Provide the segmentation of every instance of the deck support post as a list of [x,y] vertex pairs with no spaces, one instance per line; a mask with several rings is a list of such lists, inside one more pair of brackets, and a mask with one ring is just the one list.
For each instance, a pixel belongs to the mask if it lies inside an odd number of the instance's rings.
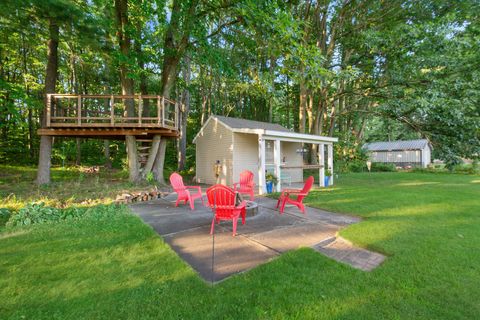
[[276,139],[278,140],[274,140],[274,164],[275,168],[274,168],[277,179],[276,191],[281,193],[281,166],[280,168],[281,162],[281,144],[280,140]]
[[328,170],[329,170],[331,175],[329,181],[329,185],[333,185],[333,144],[328,144],[327,147],[327,160]]
[[325,151],[324,144],[322,143],[318,145],[318,155],[319,159],[318,161],[320,166],[319,171],[319,186],[321,187],[325,187]]
[[261,135],[259,135],[258,142],[258,180],[259,194],[261,195],[265,193],[266,193],[265,169],[265,141]]

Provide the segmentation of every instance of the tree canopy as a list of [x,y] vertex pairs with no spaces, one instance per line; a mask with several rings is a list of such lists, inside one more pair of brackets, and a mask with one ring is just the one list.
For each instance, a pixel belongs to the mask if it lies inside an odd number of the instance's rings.
[[[39,138],[35,131],[40,127],[47,76],[49,42],[53,24],[58,30],[58,66],[54,91],[61,93],[105,94],[127,92],[164,95],[185,103],[180,119],[182,135],[177,143],[170,143],[169,149],[176,148],[178,152],[167,152],[166,163],[169,168],[188,169],[192,167],[194,152],[190,142],[210,113],[278,123],[301,132],[340,137],[336,157],[346,160],[352,158],[365,141],[426,137],[433,143],[436,158],[453,161],[459,157],[479,157],[480,148],[480,4],[475,0],[443,1],[298,0],[294,1],[261,0],[154,0],[81,1],[77,0],[19,1],[7,0],[0,4],[0,162],[9,163],[18,161],[35,162],[39,154]],[[76,141],[58,138],[53,147],[53,162],[74,161]],[[83,141],[86,162],[102,162],[103,141]],[[118,165],[125,153],[123,143],[110,142]]]

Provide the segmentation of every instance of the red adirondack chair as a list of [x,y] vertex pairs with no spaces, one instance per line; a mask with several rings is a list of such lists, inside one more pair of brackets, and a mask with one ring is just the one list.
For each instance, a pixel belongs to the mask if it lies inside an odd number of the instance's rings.
[[[301,211],[301,212],[305,214],[305,208],[303,204],[303,199],[307,196],[309,192],[312,187],[314,180],[313,176],[310,176],[306,181],[304,185],[303,189],[283,189],[281,195],[277,202],[277,209],[280,204],[280,213],[282,214],[284,211],[285,205],[288,203],[296,205]],[[294,196],[297,196],[295,200],[289,197]]]
[[246,170],[241,173],[240,174],[240,181],[236,183],[234,183],[234,191],[235,191],[241,194],[249,194],[250,196],[250,200],[253,201],[254,199],[254,189],[255,185],[254,180],[254,175],[251,171],[247,170]]
[[[177,173],[172,173],[169,179],[174,190],[177,194],[177,200],[175,206],[178,207],[179,202],[183,200],[185,205],[188,200],[191,210],[194,210],[194,200],[200,198],[204,205],[204,201],[202,196],[201,187],[199,186],[186,186],[184,185],[182,176]],[[189,189],[193,189],[198,191],[193,193]]]
[[242,225],[245,224],[246,213],[245,209],[246,203],[244,200],[240,205],[236,205],[236,194],[234,190],[228,187],[223,185],[217,184],[207,189],[206,193],[209,205],[215,213],[213,220],[212,218],[211,230],[210,234],[213,234],[215,222],[219,223],[221,219],[222,220],[232,220],[233,226],[233,236],[237,235],[236,234],[237,222],[241,214],[242,220]]

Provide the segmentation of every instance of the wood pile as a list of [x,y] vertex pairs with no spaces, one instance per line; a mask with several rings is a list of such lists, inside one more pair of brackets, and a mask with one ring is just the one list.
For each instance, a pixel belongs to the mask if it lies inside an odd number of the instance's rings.
[[163,192],[156,189],[148,191],[126,192],[116,196],[115,203],[126,204],[137,202],[149,201],[152,200],[160,198],[170,193],[168,192]]

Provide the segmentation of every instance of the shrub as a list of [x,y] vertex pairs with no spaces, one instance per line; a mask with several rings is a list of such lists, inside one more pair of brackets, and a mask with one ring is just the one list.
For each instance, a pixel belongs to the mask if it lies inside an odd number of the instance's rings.
[[0,208],[0,226],[2,226],[6,224],[6,223],[9,219],[11,215],[11,211],[9,209],[5,208]]
[[350,172],[363,172],[367,171],[366,162],[360,160],[356,160],[354,161],[348,162],[347,167],[346,165],[347,170],[345,171]]
[[93,207],[85,208],[87,207],[72,207],[64,209],[60,209],[52,207],[45,206],[44,203],[31,203],[26,206],[10,217],[6,225],[10,227],[35,224],[40,224],[60,222],[60,221],[75,220],[84,217],[92,217],[97,219],[111,216],[118,213],[118,211],[122,209],[122,207],[118,205],[100,205]]
[[396,171],[396,167],[395,164],[373,163],[372,162],[371,171],[374,172],[394,172]]
[[476,168],[472,165],[465,165],[461,164],[461,165],[454,166],[452,171],[456,173],[469,174],[473,174],[477,173],[477,172]]

